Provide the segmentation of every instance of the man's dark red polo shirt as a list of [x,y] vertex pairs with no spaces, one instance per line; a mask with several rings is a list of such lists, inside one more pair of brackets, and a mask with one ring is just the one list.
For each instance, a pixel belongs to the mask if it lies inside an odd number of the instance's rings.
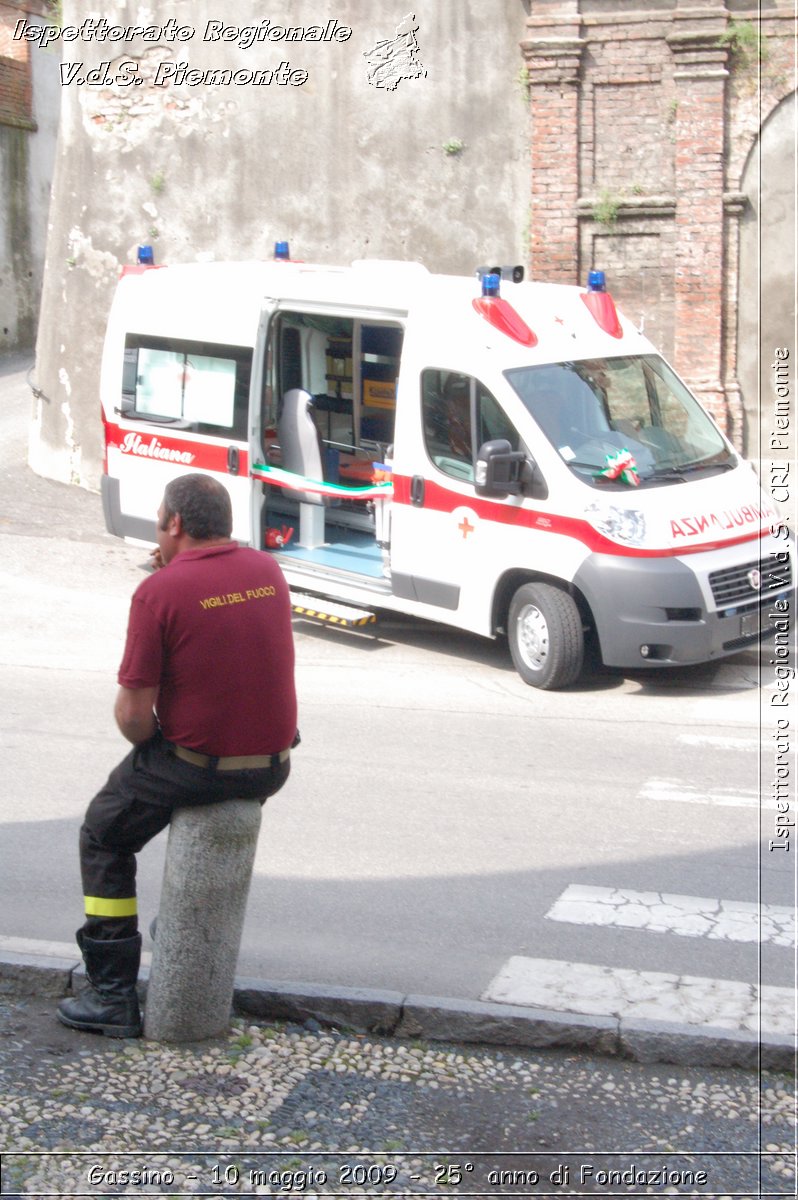
[[178,745],[216,756],[275,754],[291,745],[298,725],[294,678],[294,654],[288,586],[277,564],[265,553],[229,543],[183,551],[139,585],[132,599],[125,652],[118,676],[119,684],[130,689],[157,687],[156,713],[165,738]]

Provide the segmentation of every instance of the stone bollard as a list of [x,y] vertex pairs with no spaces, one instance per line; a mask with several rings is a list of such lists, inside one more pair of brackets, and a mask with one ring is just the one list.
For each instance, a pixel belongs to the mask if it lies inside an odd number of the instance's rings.
[[170,825],[159,913],[144,1015],[144,1037],[159,1041],[193,1041],[217,1036],[229,1029],[236,968],[262,812],[257,800],[231,800],[220,803],[176,809]]

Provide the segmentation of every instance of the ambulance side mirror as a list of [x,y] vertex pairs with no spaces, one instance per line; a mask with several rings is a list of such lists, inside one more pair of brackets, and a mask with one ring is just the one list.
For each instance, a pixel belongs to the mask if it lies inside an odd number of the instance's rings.
[[505,439],[495,439],[483,443],[478,452],[475,474],[475,488],[479,495],[498,497],[508,495],[517,495],[521,493],[528,460],[526,454],[521,451],[513,451],[510,442]]

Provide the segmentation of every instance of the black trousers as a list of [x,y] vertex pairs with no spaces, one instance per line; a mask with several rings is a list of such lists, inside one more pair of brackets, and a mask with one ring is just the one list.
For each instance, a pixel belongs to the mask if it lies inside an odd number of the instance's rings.
[[158,733],[151,740],[134,748],[112,773],[89,805],[80,834],[80,860],[86,919],[83,930],[86,936],[100,940],[130,937],[138,931],[136,888],[136,854],[169,824],[173,812],[177,807],[203,805],[233,799],[255,799],[263,802],[281,788],[290,774],[290,759],[264,769],[223,771],[195,766],[175,757],[171,745]]

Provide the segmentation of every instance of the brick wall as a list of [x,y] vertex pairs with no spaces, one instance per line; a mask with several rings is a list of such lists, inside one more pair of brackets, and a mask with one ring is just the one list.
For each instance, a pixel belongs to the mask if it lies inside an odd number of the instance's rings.
[[529,255],[533,277],[555,281],[571,280],[574,270],[574,249],[578,236],[577,202],[579,194],[579,143],[576,134],[579,122],[580,61],[584,44],[579,35],[577,0],[540,0],[529,20],[530,38],[523,43],[531,98],[531,168],[532,186],[530,210]]
[[19,3],[14,0],[0,0],[0,124],[22,128],[34,128],[30,51],[29,42],[13,39],[13,33],[18,21],[25,18],[31,12],[42,16],[47,6],[36,1]]
[[744,166],[765,116],[795,87],[795,14],[775,3],[745,9],[742,0],[663,1],[634,11],[624,0],[531,0],[526,36],[521,46],[528,73],[532,135],[529,265],[533,278],[582,283],[592,265],[606,270],[613,293],[631,318],[643,321],[648,335],[666,354],[723,427],[740,444],[742,436],[742,402],[737,377],[737,317],[738,225],[747,203],[739,191]]

